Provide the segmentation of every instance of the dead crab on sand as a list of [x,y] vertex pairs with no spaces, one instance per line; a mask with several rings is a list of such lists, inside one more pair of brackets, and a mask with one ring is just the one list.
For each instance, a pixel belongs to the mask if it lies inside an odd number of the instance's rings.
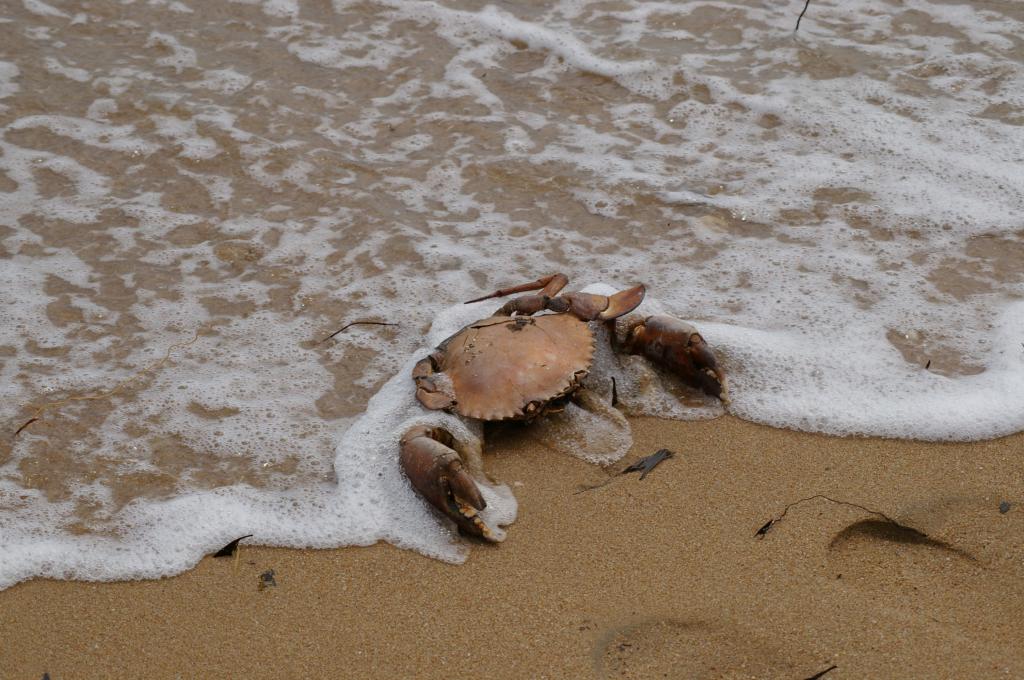
[[[443,341],[433,353],[419,361],[413,369],[417,400],[428,409],[440,409],[483,421],[512,420],[530,421],[549,412],[560,410],[570,398],[594,410],[602,408],[582,387],[594,354],[594,337],[588,322],[603,321],[610,323],[634,310],[642,301],[646,290],[642,284],[608,296],[577,292],[558,294],[569,281],[564,274],[554,274],[530,283],[498,291],[470,302],[535,290],[540,292],[516,297],[497,310],[493,316],[476,321]],[[472,476],[480,473],[480,451],[474,446],[460,443],[444,428],[421,426],[412,427],[401,437],[400,464],[416,491],[469,534],[496,541],[495,534],[479,515],[486,505]],[[670,316],[631,316],[618,321],[616,350],[644,356],[691,385],[727,402],[725,380],[710,349],[694,327]]]

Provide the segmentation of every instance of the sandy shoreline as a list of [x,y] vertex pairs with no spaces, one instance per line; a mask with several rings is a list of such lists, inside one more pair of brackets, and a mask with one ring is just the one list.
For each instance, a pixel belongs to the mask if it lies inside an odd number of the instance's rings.
[[[869,439],[840,439],[767,428],[727,417],[703,423],[634,420],[635,448],[622,465],[665,446],[679,453],[642,480],[626,475],[596,490],[574,493],[607,477],[602,469],[507,436],[493,443],[486,461],[490,474],[515,486],[521,515],[502,546],[475,546],[466,565],[452,566],[386,545],[323,551],[244,547],[238,560],[206,558],[191,572],[161,581],[104,584],[32,581],[0,593],[0,678],[177,677],[706,677],[807,678],[834,665],[825,678],[1024,677],[1024,434],[974,444],[937,444]],[[861,509],[816,498],[796,505],[759,540],[753,534],[792,502],[818,493],[878,510],[909,528],[898,528]],[[277,586],[259,590],[260,573],[273,568]]]

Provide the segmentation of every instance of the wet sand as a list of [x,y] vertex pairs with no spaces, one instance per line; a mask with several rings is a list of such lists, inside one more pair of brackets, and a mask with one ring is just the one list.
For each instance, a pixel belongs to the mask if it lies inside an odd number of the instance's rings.
[[[946,444],[836,438],[772,429],[726,417],[705,423],[634,420],[635,448],[615,469],[664,446],[678,452],[643,479],[625,474],[596,489],[576,493],[608,479],[608,472],[506,432],[492,439],[486,465],[494,476],[515,486],[521,514],[502,546],[476,545],[466,565],[452,566],[386,545],[318,551],[242,547],[237,559],[205,559],[190,572],[161,581],[118,583],[24,582],[0,594],[0,674],[3,678],[182,677],[463,677],[808,678],[835,665],[825,678],[1024,677],[1024,433],[990,442]],[[820,494],[878,511],[892,519],[818,497],[792,506],[758,539],[755,532],[795,501]],[[261,574],[272,569],[276,586],[259,588]]]

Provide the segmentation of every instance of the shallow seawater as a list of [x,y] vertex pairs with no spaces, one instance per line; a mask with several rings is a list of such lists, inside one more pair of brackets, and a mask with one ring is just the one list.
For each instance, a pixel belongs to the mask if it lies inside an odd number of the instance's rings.
[[[820,432],[943,440],[988,439],[1024,429],[1024,9],[1020,1],[814,0],[795,34],[801,2],[440,2],[408,0],[302,3],[293,0],[72,2],[24,0],[0,7],[0,421],[0,587],[34,576],[110,579],[174,574],[239,534],[274,545],[330,546],[388,541],[454,561],[466,551],[407,488],[393,453],[401,429],[425,415],[411,401],[410,361],[468,317],[460,301],[559,270],[578,287],[601,282],[620,288],[642,279],[664,310],[696,323],[719,353],[731,379],[734,414],[753,421]],[[632,409],[677,417],[714,415],[709,406],[687,412],[661,395]],[[358,325],[324,338],[357,319],[397,325]]]

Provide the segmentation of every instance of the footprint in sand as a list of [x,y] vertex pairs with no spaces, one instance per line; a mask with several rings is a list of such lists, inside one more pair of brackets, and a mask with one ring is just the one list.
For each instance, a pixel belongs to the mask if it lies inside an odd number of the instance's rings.
[[896,516],[899,524],[876,517],[862,517],[841,529],[828,544],[828,569],[844,583],[877,592],[912,591],[916,601],[930,600],[941,596],[958,600],[969,598],[972,591],[977,594],[1017,589],[1024,572],[1019,556],[1024,548],[1024,523],[1007,518],[1007,513],[999,514],[998,503],[988,498],[958,497],[941,499],[902,507]]
[[829,556],[832,568],[845,579],[853,577],[862,582],[875,585],[958,580],[985,572],[1016,571],[1013,557],[1022,546],[1022,532],[998,512],[998,507],[990,498],[958,498],[942,499],[902,508],[898,524],[876,517],[859,519],[836,533],[829,544]]
[[598,678],[668,678],[673,679],[780,677],[801,677],[795,667],[772,649],[764,647],[738,630],[707,622],[670,619],[650,619],[607,629],[593,650],[595,670]]
[[937,561],[946,564],[953,558],[975,562],[975,558],[965,550],[929,536],[915,528],[879,519],[865,519],[853,523],[835,535],[829,546],[834,556],[861,559],[868,553],[885,554],[887,558],[904,559],[919,562]]

